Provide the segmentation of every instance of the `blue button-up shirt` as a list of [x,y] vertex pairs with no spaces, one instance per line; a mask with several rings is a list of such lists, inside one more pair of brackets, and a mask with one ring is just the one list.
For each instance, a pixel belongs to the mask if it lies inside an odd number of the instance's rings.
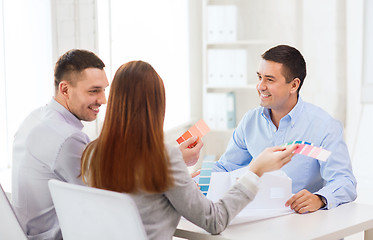
[[289,113],[280,120],[278,130],[273,123],[270,116],[270,110],[262,107],[251,110],[247,112],[235,130],[226,150],[214,167],[214,171],[231,171],[248,165],[252,159],[257,157],[265,148],[284,144],[293,141],[305,141],[333,152],[326,162],[325,162],[306,156],[300,154],[296,154],[289,163],[281,169],[292,179],[292,189],[294,194],[305,188],[312,193],[324,196],[327,200],[327,204],[326,208],[330,209],[344,203],[355,200],[357,195],[356,190],[356,180],[353,174],[351,163],[347,147],[343,138],[343,129],[341,123],[333,118],[326,112],[320,108],[305,102],[299,97],[297,104]]
[[83,184],[81,178],[77,177],[80,173],[80,159],[86,144],[90,141],[87,135],[82,132],[83,124],[69,111],[52,98],[49,104],[34,111],[23,121],[15,136],[13,147],[12,186],[12,205],[23,229],[30,239],[62,239],[61,233],[56,214],[48,187],[48,180],[53,179],[78,184]]

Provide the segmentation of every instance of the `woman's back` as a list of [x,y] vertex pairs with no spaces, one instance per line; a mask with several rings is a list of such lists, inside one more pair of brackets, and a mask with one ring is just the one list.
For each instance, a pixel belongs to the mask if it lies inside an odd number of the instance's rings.
[[[131,194],[137,205],[146,231],[150,240],[158,240],[171,239],[181,216],[213,234],[217,234],[224,230],[230,221],[254,198],[257,191],[258,177],[265,171],[276,170],[289,161],[295,148],[287,150],[283,148],[269,149],[261,161],[253,161],[252,167],[254,172],[249,171],[245,176],[238,180],[222,199],[214,203],[206,198],[189,175],[186,165],[178,148],[164,145],[163,128],[165,112],[165,95],[163,81],[149,64],[141,61],[134,61],[121,66],[115,74],[111,87],[105,119],[100,136],[88,145],[82,156],[82,177],[88,181],[89,186],[120,192],[125,192]],[[284,151],[283,153],[273,153],[277,151]]]
[[190,185],[198,190],[196,185],[190,177],[189,177],[186,166],[178,149],[168,146],[167,149],[170,157],[172,173],[175,180],[174,187],[170,189],[165,193],[152,194],[148,193],[131,194],[137,206],[149,239],[157,239],[161,240],[166,239],[171,239],[171,238],[180,219],[181,214],[175,209],[170,201],[167,197],[168,193],[172,195],[172,192],[179,188]]
[[181,217],[182,216],[197,225],[212,233],[218,233],[223,231],[233,217],[249,202],[253,199],[258,188],[254,184],[250,190],[238,183],[231,189],[229,194],[219,201],[214,204],[204,196],[196,184],[190,176],[179,149],[171,146],[166,146],[170,157],[172,175],[174,179],[174,186],[164,193],[154,194],[143,193],[135,194],[131,194],[137,205],[146,231],[150,240],[158,240],[171,239]]

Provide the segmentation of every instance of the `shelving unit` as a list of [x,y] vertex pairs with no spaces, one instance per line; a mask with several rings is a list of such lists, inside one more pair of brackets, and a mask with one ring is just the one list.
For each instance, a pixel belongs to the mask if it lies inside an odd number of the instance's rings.
[[[294,44],[297,28],[296,19],[292,19],[292,12],[296,13],[300,5],[294,0],[286,0],[285,4],[291,6],[284,12],[279,12],[276,0],[203,0],[203,34],[203,111],[205,120],[212,130],[204,139],[205,145],[204,150],[206,155],[214,154],[217,160],[225,150],[234,129],[247,111],[260,105],[256,89],[257,77],[257,68],[263,53],[268,49],[278,44]],[[280,24],[287,24],[291,29],[280,29]],[[230,95],[224,102],[224,94]],[[232,102],[231,96],[235,96]]]

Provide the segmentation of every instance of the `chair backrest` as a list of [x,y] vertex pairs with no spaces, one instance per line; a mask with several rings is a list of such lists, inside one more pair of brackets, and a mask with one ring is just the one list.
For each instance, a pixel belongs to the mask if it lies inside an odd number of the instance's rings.
[[75,240],[88,239],[92,240],[105,239],[137,239],[141,240],[147,238],[137,207],[131,197],[125,194],[99,189],[67,183],[55,180],[50,180],[48,184],[59,222],[64,240]]
[[11,205],[8,199],[6,194],[0,184],[0,238],[2,239],[23,240],[27,240],[27,238],[20,225]]

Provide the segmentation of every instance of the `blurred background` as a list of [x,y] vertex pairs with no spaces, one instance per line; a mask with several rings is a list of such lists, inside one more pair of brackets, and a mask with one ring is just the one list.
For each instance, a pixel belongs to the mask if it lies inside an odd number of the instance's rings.
[[[165,82],[167,101],[165,128],[167,141],[176,145],[176,138],[202,117],[213,130],[203,138],[205,145],[200,159],[209,154],[218,158],[224,151],[232,131],[246,111],[257,106],[258,100],[255,88],[257,67],[262,53],[271,47],[280,44],[292,45],[301,51],[307,63],[307,76],[301,91],[302,99],[322,107],[345,126],[345,139],[348,145],[355,173],[358,180],[358,202],[373,203],[373,160],[372,156],[373,112],[373,79],[368,72],[373,66],[373,0],[368,0],[155,0],[0,0],[0,182],[6,190],[10,192],[12,144],[14,134],[25,117],[34,109],[47,103],[53,95],[53,68],[58,57],[71,48],[80,48],[92,50],[105,62],[107,76],[111,80],[117,68],[129,60],[143,60],[151,63]],[[102,109],[97,121],[85,124],[85,131],[93,139],[98,135],[106,109]]]

